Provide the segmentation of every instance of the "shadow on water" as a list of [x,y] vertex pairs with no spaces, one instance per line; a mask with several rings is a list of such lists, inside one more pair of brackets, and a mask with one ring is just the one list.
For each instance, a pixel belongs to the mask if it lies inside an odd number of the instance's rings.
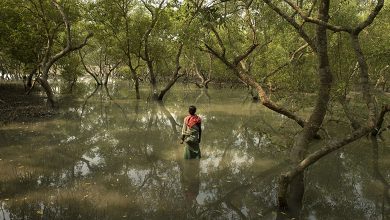
[[[259,108],[251,102],[243,102],[247,91],[233,90],[209,90],[203,96],[201,91],[178,87],[172,90],[165,103],[131,99],[127,88],[118,85],[106,88],[99,87],[89,90],[75,87],[74,91],[83,91],[73,97],[68,97],[62,108],[63,114],[51,120],[34,123],[12,123],[0,128],[1,137],[0,158],[0,219],[279,219],[287,216],[276,211],[277,177],[288,166],[285,161],[294,132],[284,118]],[[343,217],[358,219],[366,216],[375,217],[377,206],[371,206],[374,201],[382,201],[381,213],[388,211],[388,186],[389,150],[380,144],[376,156],[384,158],[372,166],[377,169],[375,186],[381,189],[382,194],[378,195],[378,190],[353,193],[355,188],[369,188],[371,183],[366,180],[372,176],[355,161],[368,162],[368,157],[349,152],[340,153],[310,170],[305,180],[306,187],[300,215],[301,219],[331,219],[335,216],[327,213],[334,207],[352,210]],[[188,106],[195,101],[203,121],[202,160],[183,160],[183,145],[179,144],[181,124],[187,113]],[[370,206],[349,205],[348,201],[360,199]],[[145,98],[149,91],[141,91]],[[330,182],[329,178],[341,181]]]

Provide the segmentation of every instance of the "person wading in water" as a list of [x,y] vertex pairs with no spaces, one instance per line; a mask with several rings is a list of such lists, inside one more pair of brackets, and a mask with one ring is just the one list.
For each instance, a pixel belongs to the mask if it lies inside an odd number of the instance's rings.
[[181,144],[185,143],[185,147],[184,156],[185,159],[200,159],[201,157],[201,153],[200,149],[199,144],[201,141],[201,132],[202,134],[201,125],[201,118],[195,114],[196,112],[196,107],[194,106],[190,106],[189,109],[189,115],[185,117],[183,124],[181,142]]

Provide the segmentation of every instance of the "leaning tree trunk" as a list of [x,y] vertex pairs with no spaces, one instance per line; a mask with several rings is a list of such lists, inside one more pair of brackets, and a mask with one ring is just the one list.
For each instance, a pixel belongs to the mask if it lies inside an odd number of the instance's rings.
[[[105,76],[104,85],[107,86],[109,78],[113,71],[118,67],[121,62],[120,60],[119,62],[118,62],[112,66],[110,65],[108,65],[108,72],[105,72]],[[106,59],[105,62],[106,63],[107,63]]]
[[[300,133],[295,139],[293,147],[290,154],[290,158],[294,165],[300,162],[304,157],[310,142],[317,133],[324,119],[330,98],[330,92],[332,84],[332,74],[330,68],[327,45],[328,47],[327,36],[327,28],[318,24],[316,32],[317,41],[316,43],[318,62],[318,75],[320,79],[320,82],[316,104],[306,125]],[[283,173],[280,179],[278,196],[279,206],[282,209],[287,209],[289,206],[288,199],[292,197],[294,201],[290,201],[291,204],[301,203],[304,190],[303,180],[304,174],[303,172],[290,179],[285,177]],[[325,22],[327,22],[329,18],[328,11],[329,13],[329,0],[322,0],[319,4],[319,19]]]
[[[350,34],[352,44],[358,63],[360,71],[360,79],[362,87],[363,100],[365,101],[368,109],[368,119],[366,125],[359,128],[341,140],[334,141],[302,159],[297,165],[288,172],[282,175],[279,184],[279,203],[281,206],[285,205],[287,192],[289,186],[291,182],[295,178],[302,175],[309,166],[328,154],[370,133],[373,134],[377,134],[373,130],[381,125],[385,113],[389,111],[387,107],[382,108],[382,111],[377,118],[376,110],[370,90],[370,87],[367,63],[362,51],[359,41],[359,33],[365,28],[371,24],[383,6],[384,4],[384,0],[378,0],[374,9],[364,21],[357,25],[357,27],[353,29],[341,26],[334,26],[327,23],[328,18],[328,14],[329,0],[322,0],[320,3],[318,20],[308,17],[304,14],[290,1],[285,1],[299,13],[304,20],[318,24],[317,33],[317,39],[319,50],[320,67],[322,62],[320,56],[324,55],[320,50],[326,49],[323,46],[321,49],[320,39],[326,36],[325,27],[334,31],[344,31]],[[307,124],[311,125],[310,120]],[[321,82],[322,80],[322,76],[320,76]]]
[[102,85],[102,82],[96,74],[87,67],[84,61],[84,58],[80,49],[79,54],[80,60],[83,66],[85,71],[93,77],[95,81],[98,86]]
[[181,76],[184,76],[182,75],[175,75],[177,76],[173,76],[164,89],[162,89],[159,93],[157,97],[157,100],[162,101],[165,95],[171,88]]
[[60,59],[69,54],[70,52],[78,50],[85,46],[87,43],[89,38],[93,37],[93,33],[89,33],[85,38],[83,42],[77,46],[72,46],[71,28],[70,23],[62,7],[55,0],[51,0],[51,2],[56,8],[60,13],[62,18],[65,25],[66,37],[66,46],[59,52],[50,58],[51,50],[53,46],[54,39],[49,37],[48,40],[48,46],[46,50],[44,58],[42,62],[42,76],[37,79],[41,84],[43,89],[44,89],[51,107],[55,107],[56,102],[54,96],[53,90],[48,82],[48,78],[50,69],[54,64],[56,62]]
[[34,66],[34,67],[30,73],[27,78],[26,85],[26,89],[28,90],[32,88],[33,82],[32,82],[33,80],[33,76],[36,75],[36,74],[38,70],[38,66]]
[[130,69],[131,69],[132,78],[134,82],[135,89],[136,95],[136,99],[140,99],[139,85],[139,81],[138,79],[136,70],[131,67]]
[[162,89],[156,98],[158,99],[156,100],[162,101],[165,95],[171,88],[176,82],[180,77],[184,76],[184,74],[179,74],[180,68],[181,70],[180,62],[180,58],[184,44],[182,42],[179,47],[178,52],[176,55],[176,59],[175,60],[176,66],[173,74],[172,77],[164,89]]
[[53,91],[49,83],[48,82],[47,78],[43,77],[38,77],[37,79],[40,84],[44,90],[46,94],[48,103],[49,103],[51,107],[56,107],[56,103]]
[[151,21],[150,25],[146,31],[143,36],[144,46],[144,50],[143,55],[139,54],[144,61],[146,62],[149,73],[153,99],[157,99],[158,96],[157,91],[157,83],[156,74],[154,71],[153,65],[154,61],[152,57],[150,56],[149,39],[151,35],[152,32],[156,26],[160,16],[162,7],[163,7],[165,1],[161,1],[157,7],[150,6],[147,2],[143,1],[142,1],[146,9],[150,12],[152,20]]

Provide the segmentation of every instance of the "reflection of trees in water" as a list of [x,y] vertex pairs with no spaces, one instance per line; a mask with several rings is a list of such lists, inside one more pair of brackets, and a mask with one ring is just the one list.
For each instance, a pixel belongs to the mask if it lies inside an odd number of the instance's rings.
[[[37,190],[44,189],[49,189],[52,184],[63,188],[64,195],[76,183],[85,181],[92,182],[108,191],[101,194],[117,193],[123,196],[129,195],[129,200],[135,201],[135,204],[128,203],[129,209],[136,209],[133,214],[127,214],[128,218],[138,215],[153,217],[158,216],[200,217],[207,218],[213,216],[222,218],[231,215],[243,216],[247,213],[236,212],[243,207],[254,207],[254,201],[257,196],[247,191],[251,187],[244,185],[253,180],[250,163],[236,163],[237,158],[247,155],[259,154],[258,145],[254,144],[253,135],[257,133],[246,127],[252,126],[242,123],[241,119],[225,120],[231,116],[222,116],[217,113],[212,113],[209,118],[216,118],[220,120],[208,123],[208,132],[202,143],[207,149],[209,155],[216,155],[215,161],[221,158],[218,167],[209,167],[207,173],[196,171],[192,174],[190,169],[184,168],[174,159],[166,156],[177,151],[176,137],[175,127],[179,127],[175,117],[168,108],[160,104],[150,103],[148,107],[141,106],[141,114],[134,114],[128,117],[133,121],[130,127],[125,120],[115,120],[112,109],[107,111],[104,116],[105,120],[100,120],[102,112],[100,107],[102,94],[95,103],[92,99],[89,106],[85,107],[80,128],[82,132],[77,138],[77,143],[73,142],[60,146],[69,149],[62,152],[68,154],[70,160],[63,163],[65,169],[59,168],[52,173],[41,178],[41,184]],[[107,206],[98,209],[94,207],[94,201],[88,198],[82,198],[72,195],[69,201],[56,200],[52,206],[49,201],[44,200],[30,201],[36,209],[40,203],[53,209],[60,208],[62,215],[73,216],[73,213],[82,213],[82,216],[93,216],[93,213],[100,218],[116,216]],[[208,205],[200,206],[194,198],[200,192],[215,199],[224,198],[217,206]],[[92,149],[98,149],[94,153],[99,155],[104,163],[98,165],[86,162],[82,155],[88,155],[92,158]],[[87,164],[89,171],[85,176],[75,173],[75,166],[80,160]],[[34,208],[30,208],[14,204],[12,213],[33,212]],[[82,211],[72,206],[68,207],[68,203],[76,204],[86,208]],[[260,197],[267,198],[266,194],[271,191],[263,190]],[[257,184],[267,187],[268,180],[261,184],[259,180],[253,187]],[[270,202],[264,199],[264,206],[271,207]],[[51,217],[56,215],[48,211],[44,214]],[[237,185],[242,185],[246,187],[232,188]],[[235,144],[239,140],[244,144]],[[257,216],[251,212],[248,216]],[[57,163],[54,159],[51,163]],[[222,138],[221,133],[225,134]]]
[[[374,152],[379,149],[376,140],[362,140],[362,141],[346,148],[324,160],[320,166],[316,166],[311,169],[307,175],[305,194],[303,201],[304,206],[300,218],[305,219],[311,216],[318,218],[330,219],[335,217],[334,213],[337,213],[337,217],[341,219],[385,219],[382,214],[383,207],[389,207],[389,201],[383,203],[383,195],[382,186],[385,186],[386,182],[381,182],[380,177],[375,174],[377,169],[375,164],[378,164],[378,155]],[[369,153],[371,146],[374,154]],[[383,151],[387,148],[381,147]]]
[[[264,206],[268,210],[263,210],[262,215],[270,214],[274,209],[275,200],[270,199],[270,192],[275,192],[272,174],[277,173],[282,166],[277,166],[279,170],[275,169],[259,172],[256,166],[257,160],[261,158],[272,158],[273,149],[266,142],[259,144],[260,140],[253,137],[261,131],[254,130],[252,124],[237,117],[233,117],[228,115],[222,116],[217,113],[212,112],[207,115],[207,129],[205,129],[205,143],[202,143],[202,147],[206,148],[207,155],[202,161],[202,171],[201,176],[202,186],[200,192],[204,204],[201,208],[201,217],[212,217],[217,219],[234,218],[238,219],[246,216],[249,218],[259,218],[258,214]],[[263,203],[258,202],[258,198],[264,198]],[[251,118],[252,121],[258,121],[258,118]],[[256,206],[256,209],[247,208]],[[244,209],[246,212],[238,211]]]
[[380,169],[379,162],[379,150],[378,141],[376,137],[371,137],[372,146],[373,152],[373,160],[372,158],[373,164],[373,175],[375,179],[375,180],[379,182],[383,189],[382,193],[383,197],[382,201],[378,202],[381,204],[376,204],[377,207],[378,205],[378,211],[381,210],[381,218],[384,219],[390,218],[390,185],[388,180],[386,180],[386,179],[382,173],[382,169]]
[[[40,175],[39,179],[40,185],[34,190],[49,189],[53,186],[64,187],[61,191],[65,193],[72,188],[74,183],[88,181],[94,181],[95,185],[100,185],[112,192],[119,192],[122,196],[131,194],[131,200],[135,200],[140,207],[135,207],[139,210],[143,210],[141,215],[150,216],[173,216],[170,214],[178,212],[176,207],[180,207],[180,200],[176,197],[180,194],[179,172],[177,164],[163,157],[163,152],[172,149],[171,139],[167,137],[177,136],[176,123],[173,117],[163,105],[152,104],[155,106],[145,111],[151,117],[146,117],[147,121],[142,121],[143,117],[135,116],[131,127],[124,121],[113,120],[110,116],[111,110],[101,111],[102,107],[88,106],[83,103],[82,119],[79,130],[83,131],[77,137],[78,144],[65,143],[61,147],[65,147],[73,152],[70,156],[71,160],[64,162],[64,167],[57,169],[52,173]],[[106,207],[101,210],[92,209],[93,203],[88,205],[88,199],[70,196],[70,204],[77,204],[85,210],[74,209],[68,206],[67,202],[60,199],[54,201],[55,205],[45,199],[35,201],[31,199],[28,200],[30,205],[26,206],[15,202],[10,208],[16,216],[23,216],[18,214],[27,212],[33,217],[40,204],[50,209],[43,212],[45,217],[56,217],[51,211],[58,213],[65,209],[67,214],[62,212],[61,216],[70,216],[74,213],[79,213],[83,216],[96,217],[103,216],[110,209]],[[99,155],[104,162],[99,168],[83,157],[83,155],[90,155],[92,149],[97,149]],[[141,185],[134,184],[131,174],[131,170],[145,170],[145,175]],[[76,174],[74,168],[79,161],[85,163],[90,172],[85,176]],[[87,146],[85,150],[78,150],[80,145]],[[102,104],[101,99],[97,101],[98,106]],[[46,161],[55,164],[59,161]],[[150,123],[154,126],[143,126]],[[36,178],[31,184],[37,183]],[[139,215],[139,211],[132,213]],[[160,112],[156,110],[159,105]],[[100,120],[102,116],[106,120]],[[115,216],[111,212],[109,216]],[[27,188],[33,191],[34,188]],[[56,205],[61,210],[57,210]]]
[[177,129],[179,127],[180,130],[181,126],[182,125],[178,124],[178,123],[169,111],[164,105],[163,102],[158,102],[160,108],[165,117],[169,120],[170,123],[174,134],[177,138],[181,135]]
[[[112,147],[110,151],[102,153],[107,165],[103,168],[103,172],[110,172],[114,179],[118,179],[127,182],[121,185],[137,186],[137,190],[130,191],[134,199],[143,206],[144,214],[152,216],[157,213],[161,216],[165,209],[173,211],[173,207],[161,207],[175,204],[180,207],[178,200],[175,195],[181,195],[177,192],[180,188],[177,181],[180,178],[172,178],[178,175],[178,170],[173,162],[162,158],[164,151],[172,150],[173,145],[170,137],[177,137],[177,130],[175,130],[178,123],[174,119],[170,113],[163,105],[154,103],[149,103],[150,107],[144,109],[143,114],[136,118],[132,126],[127,129],[126,133],[117,138],[119,142],[116,146]],[[114,190],[123,191],[129,193],[127,188],[122,186]],[[143,174],[137,175],[136,170],[144,170]],[[139,183],[131,178],[138,179],[142,179]],[[134,138],[125,138],[130,135]]]
[[[217,188],[222,189],[217,198],[212,201],[209,201],[205,206],[203,213],[204,216],[212,216],[217,209],[220,215],[216,216],[217,219],[225,219],[232,215],[234,219],[239,218],[257,219],[266,218],[270,218],[275,210],[276,200],[275,201],[276,188],[275,190],[276,184],[275,173],[279,172],[286,166],[285,162],[270,167],[257,173],[254,173],[252,177],[243,182],[235,183],[229,180],[223,180],[228,182]],[[257,207],[253,209],[249,207]],[[227,183],[231,182],[231,184]]]
[[[274,218],[276,201],[276,175],[284,168],[282,147],[288,143],[274,124],[266,124],[267,113],[250,115],[213,110],[213,103],[208,104],[204,112],[205,128],[201,146],[205,156],[195,165],[183,160],[177,139],[187,108],[184,103],[169,103],[143,102],[119,98],[115,90],[104,91],[98,90],[86,96],[86,100],[77,104],[66,122],[66,126],[58,127],[51,139],[41,142],[42,146],[49,146],[44,153],[35,155],[35,165],[48,170],[34,174],[24,187],[7,190],[12,201],[7,202],[7,209],[17,218],[26,215],[38,217],[43,216],[36,212],[44,205],[44,218],[61,218],[56,216],[76,218],[80,215],[86,218],[108,219],[167,218],[224,219],[228,218],[243,219]],[[345,159],[328,161],[332,166],[325,163],[320,167],[332,167],[330,170],[314,170],[307,187],[302,217],[308,217],[314,209],[319,217],[331,217],[330,209],[357,218],[364,216],[364,207],[355,207],[351,201],[357,200],[359,195],[352,193],[340,193],[340,184],[344,191],[354,192],[354,188],[359,185],[365,186],[370,185],[366,181],[369,177],[366,166],[357,165],[352,161],[360,161],[360,156],[347,155]],[[25,203],[16,201],[11,198],[22,198],[27,196]],[[336,182],[331,186],[321,187],[330,180]],[[46,191],[50,196],[37,196]],[[17,183],[8,181],[8,186]],[[385,202],[383,211],[388,210]],[[316,193],[327,196],[317,196]]]
[[208,92],[208,89],[204,88],[199,89],[200,91],[200,93],[195,100],[195,102],[193,103],[197,104],[200,100],[201,99],[204,97],[207,99],[207,103],[210,104],[211,100],[211,98]]

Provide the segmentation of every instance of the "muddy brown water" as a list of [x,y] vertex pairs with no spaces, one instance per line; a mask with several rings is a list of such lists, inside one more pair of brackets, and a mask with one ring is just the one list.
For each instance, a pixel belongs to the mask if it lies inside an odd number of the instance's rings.
[[[60,94],[61,114],[48,120],[25,123],[11,123],[0,127],[0,219],[277,219],[280,214],[276,211],[277,177],[286,166],[286,160],[293,136],[299,129],[290,121],[251,102],[247,91],[238,89],[211,89],[207,92],[190,87],[176,86],[167,96],[163,105],[147,99],[148,91],[142,91],[143,100],[135,100],[131,89],[125,84],[119,84],[105,89],[94,90],[92,86],[79,86],[70,94]],[[305,192],[300,219],[389,219],[390,149],[389,135],[385,134],[375,147],[369,139],[364,139],[331,154],[309,169],[305,178]],[[190,104],[196,105],[203,120],[202,160],[183,160],[183,146],[179,142],[182,121]],[[59,93],[66,90],[60,87],[55,89]]]

